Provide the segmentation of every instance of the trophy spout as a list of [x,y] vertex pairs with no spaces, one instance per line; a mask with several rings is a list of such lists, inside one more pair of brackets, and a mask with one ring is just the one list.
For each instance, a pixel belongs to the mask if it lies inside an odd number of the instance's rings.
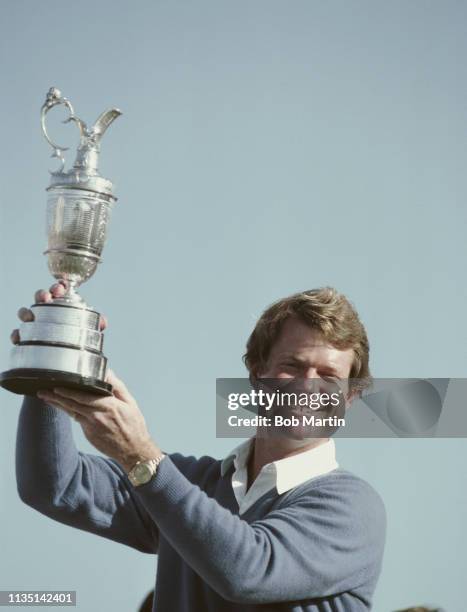
[[118,108],[113,108],[107,110],[102,113],[96,121],[91,131],[96,141],[99,142],[104,134],[108,128],[122,113]]
[[[98,164],[100,149],[100,143],[103,136],[111,124],[122,114],[119,109],[113,108],[101,114],[91,129],[84,128],[81,132],[81,138],[74,166],[75,169],[90,177],[98,176]],[[79,120],[81,125],[83,125],[83,121]]]

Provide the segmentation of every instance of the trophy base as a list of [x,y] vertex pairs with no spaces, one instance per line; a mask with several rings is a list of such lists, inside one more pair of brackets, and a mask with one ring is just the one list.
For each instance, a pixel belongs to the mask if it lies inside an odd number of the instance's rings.
[[61,387],[79,390],[103,396],[108,396],[112,395],[112,385],[94,377],[82,376],[78,374],[56,370],[52,370],[28,368],[17,368],[6,371],[0,374],[0,386],[11,392],[22,395],[31,395],[35,396],[38,391]]
[[107,360],[102,351],[103,335],[99,328],[100,314],[89,308],[78,307],[56,302],[33,304],[31,308],[35,320],[22,323],[19,330],[20,341],[12,347],[9,370],[0,373],[0,386],[14,393],[25,395],[35,395],[38,391],[52,389],[59,386],[105,396],[112,395],[112,386],[105,381]]

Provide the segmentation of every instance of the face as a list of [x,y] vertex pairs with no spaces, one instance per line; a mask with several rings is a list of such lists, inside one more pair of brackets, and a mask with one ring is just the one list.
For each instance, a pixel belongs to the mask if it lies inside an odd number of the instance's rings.
[[348,379],[355,354],[352,349],[340,350],[327,343],[319,332],[297,319],[289,319],[285,323],[278,339],[272,348],[264,372],[259,373],[259,377],[280,378],[327,378]]
[[[268,361],[264,370],[258,373],[258,378],[281,379],[287,386],[287,390],[328,393],[332,390],[341,389],[345,399],[346,408],[351,403],[348,394],[348,380],[355,355],[352,349],[338,349],[327,343],[320,332],[312,329],[304,323],[297,319],[289,319],[285,323],[279,337],[271,350]],[[298,440],[306,438],[310,440],[310,427],[292,426],[280,431],[290,438]],[[310,409],[292,407],[292,412],[296,411],[300,418],[305,413],[311,414]],[[324,416],[323,412],[317,411],[314,416]],[[290,406],[287,409],[290,417]]]

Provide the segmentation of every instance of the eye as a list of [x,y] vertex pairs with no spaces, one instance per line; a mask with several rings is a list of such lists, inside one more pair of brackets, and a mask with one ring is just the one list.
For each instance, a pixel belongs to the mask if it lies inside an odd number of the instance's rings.
[[341,379],[337,376],[333,375],[321,375],[321,378],[327,382],[336,382],[340,380]]

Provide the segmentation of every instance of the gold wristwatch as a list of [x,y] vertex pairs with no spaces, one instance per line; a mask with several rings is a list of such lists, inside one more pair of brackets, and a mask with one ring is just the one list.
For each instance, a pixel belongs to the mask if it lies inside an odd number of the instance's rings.
[[157,458],[144,461],[138,461],[128,473],[128,477],[132,485],[136,487],[147,483],[153,478],[157,471],[159,465],[166,455],[161,453]]

